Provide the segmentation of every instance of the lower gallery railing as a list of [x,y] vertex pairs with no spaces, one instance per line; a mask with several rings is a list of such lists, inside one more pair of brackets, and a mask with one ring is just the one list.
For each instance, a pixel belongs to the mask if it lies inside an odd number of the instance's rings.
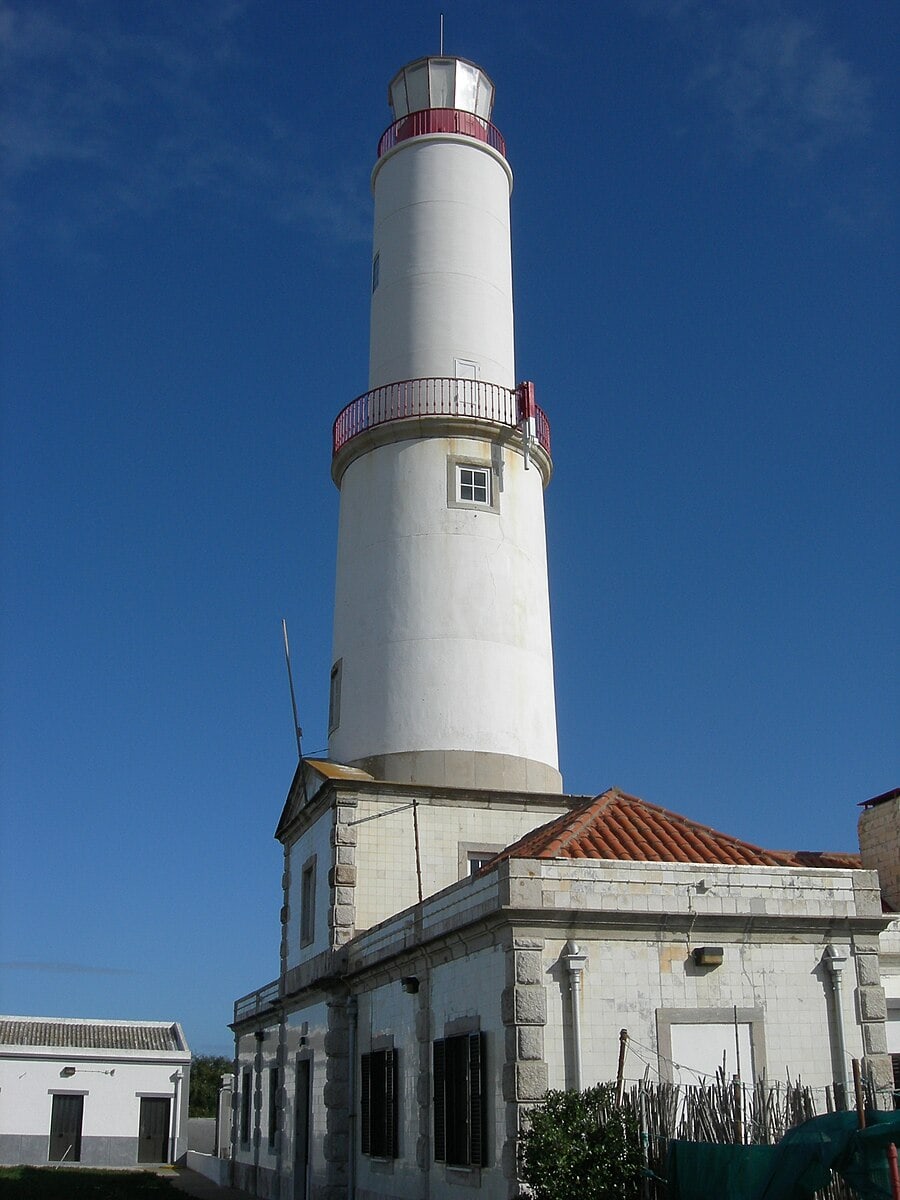
[[550,454],[550,426],[545,414],[534,402],[532,384],[521,384],[516,390],[472,379],[426,377],[387,384],[357,397],[340,412],[333,426],[333,450],[335,454],[353,438],[367,430],[395,420],[429,416],[474,418],[514,427],[527,420],[532,426],[529,431],[546,452]]

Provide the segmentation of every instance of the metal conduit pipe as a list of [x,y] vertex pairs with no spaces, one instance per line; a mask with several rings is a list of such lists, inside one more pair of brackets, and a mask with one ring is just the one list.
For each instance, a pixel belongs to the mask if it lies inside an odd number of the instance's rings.
[[574,1090],[581,1091],[583,1085],[581,1027],[580,1017],[581,997],[581,979],[588,957],[574,940],[569,940],[566,945],[563,957],[566,967],[569,972],[572,1009],[573,1049],[574,1067]]
[[830,973],[833,998],[833,1012],[839,1060],[839,1068],[834,1082],[840,1085],[844,1108],[849,1108],[849,1096],[846,1067],[847,1059],[844,1024],[842,1007],[841,974],[847,960],[846,956],[840,954],[833,945],[829,944],[825,949],[822,959],[823,964]]

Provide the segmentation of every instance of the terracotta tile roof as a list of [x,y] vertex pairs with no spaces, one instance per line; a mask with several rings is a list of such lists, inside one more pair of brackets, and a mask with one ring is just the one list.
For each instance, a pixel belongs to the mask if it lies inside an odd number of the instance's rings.
[[70,1019],[38,1018],[11,1016],[0,1016],[0,1045],[52,1047],[76,1049],[160,1051],[186,1051],[187,1047],[176,1024],[161,1022],[116,1022]]
[[840,868],[860,868],[859,855],[767,850],[735,838],[658,806],[612,788],[531,832],[499,854],[490,864],[510,857],[539,859],[564,858],[759,866],[806,866]]

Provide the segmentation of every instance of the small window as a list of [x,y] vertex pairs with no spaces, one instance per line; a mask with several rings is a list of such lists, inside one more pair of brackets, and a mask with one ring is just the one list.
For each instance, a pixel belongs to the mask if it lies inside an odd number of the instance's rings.
[[398,1052],[393,1049],[386,1049],[361,1055],[361,1081],[360,1114],[361,1150],[363,1154],[381,1158],[396,1158],[398,1154]]
[[300,945],[305,946],[313,942],[315,935],[315,904],[316,860],[314,856],[303,865],[301,879]]
[[278,1105],[279,1071],[277,1067],[271,1067],[269,1073],[269,1085],[268,1132],[268,1145],[270,1149],[274,1149],[276,1145],[278,1125]]
[[378,288],[380,275],[380,252],[374,255],[372,267],[372,293]]
[[242,1144],[246,1145],[250,1143],[251,1126],[252,1070],[246,1069],[242,1072],[241,1093],[240,1138]]
[[496,852],[487,850],[483,851],[470,851],[467,856],[468,868],[468,875],[475,875],[480,869],[488,864],[495,856]]
[[491,505],[491,476],[489,468],[472,467],[458,464],[457,471],[457,500],[487,506]]
[[484,1069],[484,1034],[476,1032],[446,1038],[433,1042],[434,1125],[435,1159],[451,1166],[486,1166],[486,1115]]
[[342,659],[339,659],[332,667],[330,679],[329,710],[329,734],[338,728],[340,720],[342,672]]

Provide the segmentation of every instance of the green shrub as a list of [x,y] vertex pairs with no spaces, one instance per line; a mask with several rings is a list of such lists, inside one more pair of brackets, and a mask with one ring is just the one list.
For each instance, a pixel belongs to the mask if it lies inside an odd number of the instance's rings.
[[528,1114],[528,1125],[520,1141],[522,1177],[532,1190],[536,1200],[634,1200],[638,1197],[642,1160],[638,1126],[635,1116],[615,1104],[615,1084],[600,1084],[582,1092],[549,1090],[544,1101]]

